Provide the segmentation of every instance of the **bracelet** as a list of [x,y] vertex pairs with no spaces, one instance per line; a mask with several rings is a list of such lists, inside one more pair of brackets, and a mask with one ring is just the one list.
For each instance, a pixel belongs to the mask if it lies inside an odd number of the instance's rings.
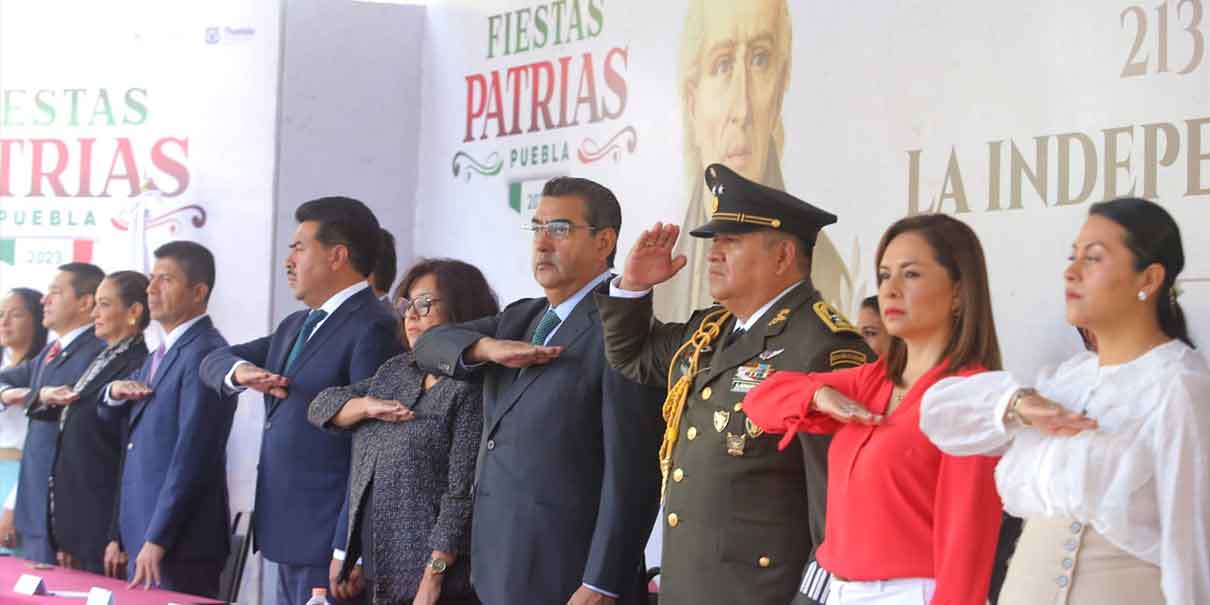
[[1032,388],[1020,388],[1012,396],[1009,403],[1006,416],[1006,420],[1013,422],[1018,422],[1025,426],[1031,426],[1030,422],[1020,414],[1018,409],[1021,402],[1026,396],[1036,394],[1036,390]]

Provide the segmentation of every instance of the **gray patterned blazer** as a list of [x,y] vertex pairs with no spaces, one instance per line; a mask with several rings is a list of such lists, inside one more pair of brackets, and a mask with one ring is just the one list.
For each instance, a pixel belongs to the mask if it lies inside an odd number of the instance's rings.
[[[434,549],[458,554],[457,560],[446,573],[441,595],[455,596],[470,593],[470,523],[472,507],[471,489],[483,422],[481,385],[445,377],[427,392],[422,389],[425,373],[414,364],[411,353],[404,353],[385,362],[371,378],[349,386],[325,388],[309,405],[309,422],[325,430],[342,431],[330,422],[349,400],[367,395],[385,400],[396,400],[415,411],[416,419],[398,424],[366,419],[353,427],[352,465],[349,486],[349,537],[363,525],[361,515],[371,480],[374,499],[370,523],[373,533],[374,603],[394,602],[415,596],[427,560]],[[361,555],[360,544],[349,544],[346,569]]]

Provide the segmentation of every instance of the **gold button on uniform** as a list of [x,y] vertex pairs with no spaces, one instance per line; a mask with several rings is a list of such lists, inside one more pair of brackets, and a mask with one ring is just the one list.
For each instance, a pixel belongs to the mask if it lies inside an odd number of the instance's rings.
[[733,409],[736,413],[742,411],[742,402],[738,402],[734,404]]
[[670,527],[676,527],[679,522],[679,516],[675,513],[669,513],[667,516],[667,522]]
[[691,441],[697,438],[698,430],[694,427],[689,427],[687,431],[687,439]]
[[711,387],[707,386],[701,392],[701,398],[704,400],[709,400],[711,397],[713,392]]
[[762,568],[769,568],[772,562],[769,556],[763,556],[758,559],[758,565]]
[[678,468],[673,471],[672,477],[675,482],[681,482],[684,478],[684,472],[682,468]]

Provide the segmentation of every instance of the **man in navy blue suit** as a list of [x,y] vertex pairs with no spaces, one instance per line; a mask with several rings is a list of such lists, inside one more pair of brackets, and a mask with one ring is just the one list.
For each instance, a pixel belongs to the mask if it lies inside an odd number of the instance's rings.
[[294,213],[298,226],[285,264],[288,282],[296,297],[309,308],[287,316],[271,335],[214,352],[202,363],[201,374],[206,384],[222,394],[233,394],[248,387],[264,394],[266,414],[257,481],[254,520],[256,545],[278,568],[278,599],[285,603],[305,603],[312,588],[329,586],[337,599],[352,599],[361,589],[360,577],[339,578],[347,527],[347,488],[351,447],[350,438],[318,430],[306,420],[310,401],[324,388],[351,384],[371,377],[382,363],[402,351],[397,319],[374,296],[366,282],[377,261],[381,239],[379,224],[371,211],[359,201],[342,197],[329,197],[306,202]]
[[166,332],[163,341],[132,377],[109,384],[101,415],[126,414],[129,420],[129,435],[123,465],[119,501],[118,528],[123,549],[135,556],[127,565],[132,587],[138,584],[215,598],[219,592],[220,576],[228,553],[230,532],[225,450],[234,415],[234,397],[221,397],[202,383],[196,369],[207,354],[227,344],[207,314],[208,300],[215,284],[215,262],[209,250],[195,242],[173,241],[158,248],[147,291],[150,315]]
[[58,335],[57,339],[49,343],[37,357],[0,373],[0,400],[5,406],[22,405],[29,411],[40,410],[36,417],[31,417],[23,449],[14,519],[24,557],[37,562],[56,564],[56,550],[49,529],[49,484],[58,445],[60,407],[44,406],[38,397],[42,387],[75,383],[105,346],[105,342],[94,335],[91,316],[95,301],[95,291],[105,275],[99,267],[85,263],[70,263],[59,267],[59,272],[53,279],[43,300],[43,325]]

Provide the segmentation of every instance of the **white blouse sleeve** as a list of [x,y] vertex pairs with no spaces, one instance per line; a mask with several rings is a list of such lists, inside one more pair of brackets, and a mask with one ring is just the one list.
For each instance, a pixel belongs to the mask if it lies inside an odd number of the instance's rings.
[[1210,375],[1186,373],[1176,379],[1165,394],[1154,434],[1155,473],[1160,529],[1160,555],[1162,574],[1162,590],[1167,603],[1210,603],[1210,515],[1205,506],[1210,500],[1210,407]]
[[921,429],[938,448],[948,454],[957,456],[980,455],[1003,455],[1017,429],[1005,427],[1003,417],[1010,399],[1021,386],[1007,371],[981,373],[967,377],[952,377],[939,381],[926,392],[922,401],[920,415]]

